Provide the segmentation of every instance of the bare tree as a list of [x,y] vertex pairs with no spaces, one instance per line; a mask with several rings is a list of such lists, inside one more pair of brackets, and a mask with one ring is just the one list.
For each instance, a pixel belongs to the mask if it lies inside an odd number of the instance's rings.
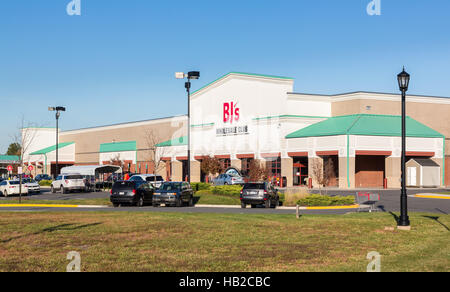
[[[37,133],[36,128],[40,127],[35,124],[25,121],[24,117],[22,117],[20,126],[19,127],[19,132],[13,135],[13,139],[16,144],[20,146],[18,150],[19,162],[19,167],[23,168],[24,164],[24,159],[25,155],[29,156],[29,151],[36,137]],[[19,192],[19,203],[21,203],[22,185],[22,174],[19,174],[20,185],[19,186],[20,191]]]
[[269,172],[267,168],[264,163],[259,160],[252,160],[249,165],[249,170],[248,172],[249,180],[253,182],[257,182],[262,180],[267,181],[269,176]]
[[117,154],[117,155],[109,160],[109,163],[114,166],[119,166],[122,170],[123,172],[123,168],[125,164],[123,160],[121,159],[120,158],[120,154]]
[[313,161],[312,168],[312,175],[314,179],[315,179],[319,186],[319,190],[321,195],[322,193],[322,187],[325,187],[329,185],[332,179],[334,179],[336,176],[334,169],[334,164],[332,160],[333,159],[327,159],[325,163],[323,163],[317,159]]
[[315,158],[311,166],[313,179],[317,182],[319,186],[319,191],[321,195],[322,193],[322,189],[324,178],[323,165],[321,161]]
[[156,146],[163,140],[161,138],[154,130],[150,129],[145,132],[145,138],[146,144],[148,151],[148,160],[153,166],[153,173],[156,181],[156,174],[165,168],[166,163],[163,159],[165,156],[168,148]]
[[224,169],[223,170],[223,165],[220,161],[220,160],[214,157],[210,157],[208,156],[203,159],[201,163],[201,168],[202,172],[206,174],[208,178],[210,175],[215,175],[222,172]]

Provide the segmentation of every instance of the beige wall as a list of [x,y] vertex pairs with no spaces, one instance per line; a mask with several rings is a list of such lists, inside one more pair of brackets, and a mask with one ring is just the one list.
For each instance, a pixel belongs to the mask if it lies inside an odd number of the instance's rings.
[[198,161],[191,161],[190,165],[191,171],[191,182],[200,182],[201,180],[201,163]]
[[183,181],[182,175],[183,176],[182,166],[182,162],[180,161],[172,161],[172,181]]
[[[339,188],[345,189],[349,189],[347,175],[347,157],[339,157]],[[349,160],[349,171],[350,189],[354,189],[355,187],[355,157],[350,157]]]
[[164,142],[172,139],[174,134],[180,132],[176,137],[181,137],[185,131],[180,130],[185,126],[185,122],[173,123],[167,119],[160,122],[149,122],[146,126],[141,124],[126,126],[121,125],[117,127],[108,127],[93,129],[89,129],[70,132],[62,132],[60,136],[60,142],[76,142],[76,164],[99,163],[99,152],[100,144],[106,143],[132,141],[136,141],[138,150],[137,159],[140,162],[148,161],[150,154],[147,139],[149,132],[153,132],[160,142]]
[[287,187],[292,187],[293,185],[293,158],[283,158],[281,161],[281,176],[287,178]]
[[[407,115],[448,137],[450,137],[450,104],[427,103],[421,102],[407,102]],[[356,114],[374,114],[397,115],[401,115],[401,102],[377,100],[365,99],[357,99],[353,100],[332,102],[332,116],[338,116]],[[446,144],[446,153],[450,155],[450,139]],[[371,106],[371,110],[369,112],[366,108],[367,106]]]
[[387,157],[385,161],[385,169],[388,187],[389,188],[400,188],[401,186],[401,158],[399,157]]

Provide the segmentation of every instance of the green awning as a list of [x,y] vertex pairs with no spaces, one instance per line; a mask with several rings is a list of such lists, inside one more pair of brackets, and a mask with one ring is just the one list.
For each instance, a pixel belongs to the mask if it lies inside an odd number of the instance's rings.
[[18,162],[20,161],[20,157],[19,156],[11,155],[0,155],[0,162]]
[[[42,155],[47,154],[56,150],[56,145],[53,145],[53,146],[45,148],[41,150],[32,153],[29,155]],[[58,149],[61,149],[68,146],[75,144],[74,142],[67,142],[63,143],[59,143],[58,145]]]
[[[401,116],[381,115],[357,114],[359,115],[354,115],[334,117],[299,130],[286,136],[287,139],[311,137],[346,135],[377,136],[393,136],[397,137],[401,136]],[[407,116],[406,123],[407,133],[407,137],[437,138],[443,138],[443,135],[429,127]]]
[[187,136],[183,136],[185,137],[182,137],[167,141],[156,145],[156,147],[164,147],[179,146],[183,146],[187,145]]
[[109,143],[101,144],[100,147],[100,153],[118,152],[135,151],[137,150],[137,145],[136,141],[128,141],[126,142],[121,142]]

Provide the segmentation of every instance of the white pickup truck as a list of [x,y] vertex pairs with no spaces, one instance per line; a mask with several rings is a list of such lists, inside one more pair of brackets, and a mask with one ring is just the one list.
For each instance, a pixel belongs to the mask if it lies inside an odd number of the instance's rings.
[[81,192],[85,191],[86,186],[86,182],[82,175],[80,174],[64,174],[60,175],[52,182],[51,187],[51,192],[55,194],[57,190],[65,194],[71,191],[77,191]]

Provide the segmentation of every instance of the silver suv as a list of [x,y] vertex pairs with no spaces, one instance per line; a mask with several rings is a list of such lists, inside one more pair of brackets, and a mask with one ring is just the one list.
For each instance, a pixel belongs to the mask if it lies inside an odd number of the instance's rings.
[[85,180],[82,175],[78,174],[72,174],[68,175],[64,174],[60,175],[52,182],[51,187],[51,192],[55,194],[57,190],[63,192],[61,193],[65,194],[71,191],[77,191],[82,192],[85,190],[86,184]]

